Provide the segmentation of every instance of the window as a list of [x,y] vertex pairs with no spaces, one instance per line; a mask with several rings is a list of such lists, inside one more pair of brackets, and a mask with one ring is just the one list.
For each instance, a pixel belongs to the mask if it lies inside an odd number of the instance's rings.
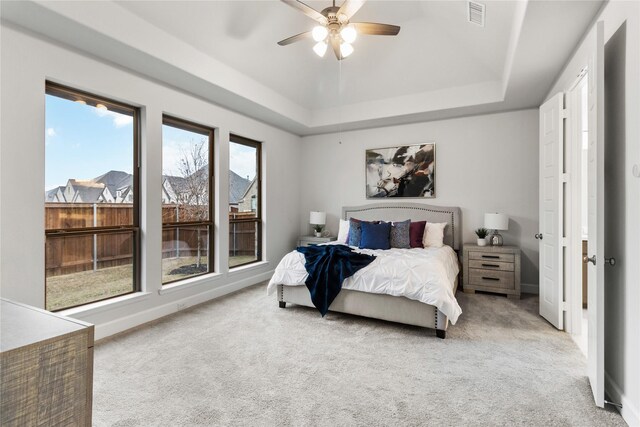
[[230,142],[229,207],[230,228],[229,245],[229,267],[235,267],[252,263],[262,260],[261,182],[261,143],[237,136],[231,135]]
[[164,115],[162,137],[163,168],[162,187],[163,200],[162,215],[163,220],[162,241],[162,283],[166,284],[187,278],[209,273],[213,271],[213,190],[213,174],[211,165],[213,165],[213,129],[170,117]]
[[[45,308],[52,312],[134,292],[139,289],[138,268],[139,253],[138,176],[138,110],[133,107],[52,83],[46,84],[45,169]],[[119,188],[125,188],[132,196],[125,202],[117,197]]]

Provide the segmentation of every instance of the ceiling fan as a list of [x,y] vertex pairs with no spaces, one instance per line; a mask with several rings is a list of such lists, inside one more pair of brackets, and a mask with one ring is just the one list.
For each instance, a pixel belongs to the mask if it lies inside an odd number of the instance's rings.
[[308,38],[312,38],[318,43],[312,48],[318,56],[323,57],[330,44],[338,61],[350,55],[354,50],[352,44],[355,40],[358,33],[369,35],[383,35],[396,36],[400,30],[399,26],[386,24],[362,22],[358,23],[351,23],[350,19],[363,5],[366,0],[345,0],[341,7],[337,7],[334,0],[332,5],[319,12],[299,0],[280,0],[283,2],[308,16],[319,24],[310,31],[304,32],[279,41],[277,45],[284,46]]

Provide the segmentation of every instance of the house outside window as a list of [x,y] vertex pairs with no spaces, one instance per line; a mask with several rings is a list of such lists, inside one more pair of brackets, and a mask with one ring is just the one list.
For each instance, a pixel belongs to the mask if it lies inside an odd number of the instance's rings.
[[235,135],[231,135],[229,146],[230,156],[229,203],[230,232],[229,239],[229,267],[232,268],[257,262],[262,260],[262,246],[261,167],[261,143]]
[[[45,169],[45,309],[57,311],[139,291],[139,247],[138,170],[139,110],[131,106],[53,83],[46,83]],[[131,196],[126,203],[113,197],[122,186],[130,188]]]
[[213,156],[214,130],[208,127],[164,115],[162,136],[163,152],[163,166],[162,189],[163,198],[162,215],[163,220],[162,239],[162,281],[164,285],[188,278],[213,272],[214,225],[213,218]]

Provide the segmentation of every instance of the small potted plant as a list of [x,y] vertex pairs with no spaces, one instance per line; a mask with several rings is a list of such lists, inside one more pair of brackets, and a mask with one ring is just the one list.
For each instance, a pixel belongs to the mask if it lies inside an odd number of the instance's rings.
[[318,224],[314,224],[313,227],[315,233],[314,233],[316,237],[322,237],[322,233],[324,226],[325,225]]
[[475,230],[475,234],[476,234],[478,238],[477,241],[477,245],[480,246],[486,246],[487,242],[486,241],[486,236],[488,235],[488,231],[486,228],[482,227]]

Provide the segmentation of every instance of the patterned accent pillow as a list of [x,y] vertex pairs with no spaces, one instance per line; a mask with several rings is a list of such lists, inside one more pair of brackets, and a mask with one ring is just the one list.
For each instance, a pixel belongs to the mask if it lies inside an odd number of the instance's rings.
[[362,231],[361,226],[362,221],[354,218],[349,218],[349,232],[347,241],[349,246],[353,246],[360,247],[361,235]]
[[390,244],[391,248],[410,248],[410,228],[411,220],[406,220],[399,222],[394,222],[391,224],[390,237]]

